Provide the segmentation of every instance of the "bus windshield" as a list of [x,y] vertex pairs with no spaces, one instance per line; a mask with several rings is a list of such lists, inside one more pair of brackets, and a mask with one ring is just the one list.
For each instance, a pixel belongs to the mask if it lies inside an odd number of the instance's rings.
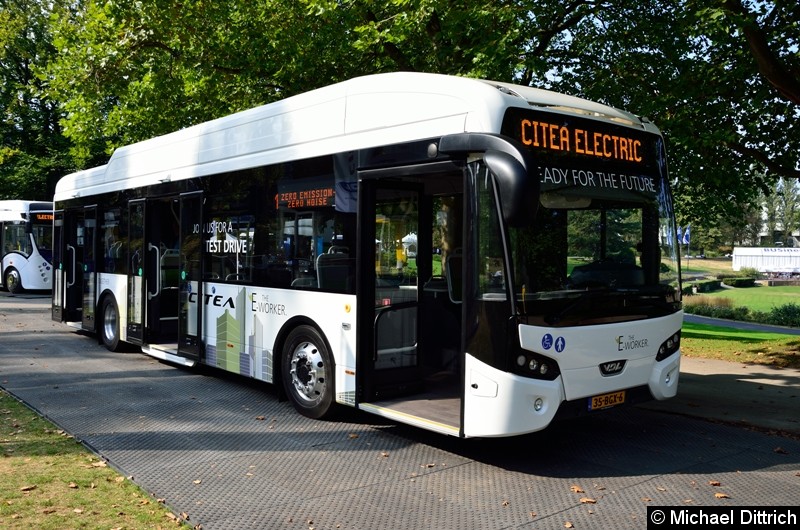
[[541,318],[548,326],[586,323],[584,312],[592,311],[592,322],[613,318],[617,320],[652,317],[675,311],[668,303],[677,301],[678,275],[677,247],[670,236],[669,217],[654,204],[643,200],[611,201],[584,197],[585,207],[578,209],[541,205],[533,226],[510,230],[511,249],[520,309],[525,314]]
[[34,241],[41,256],[49,262],[52,260],[52,234],[53,230],[52,225],[52,214],[47,213],[45,220],[33,219],[31,229]]
[[[534,223],[521,227],[507,227],[517,314],[529,317],[529,322],[552,326],[559,326],[642,319],[672,313],[678,298],[679,272],[677,246],[671,227],[671,203],[665,188],[654,196],[631,193],[609,197],[585,191],[582,195],[565,195],[555,191],[542,190]],[[483,300],[506,300],[506,287],[499,214],[482,215],[480,234],[479,294]],[[491,186],[479,186],[485,211],[494,203]]]
[[[528,222],[503,224],[500,214],[484,215],[479,231],[480,265],[479,296],[485,300],[505,299],[513,288],[516,315],[527,316],[529,324],[548,326],[572,326],[645,319],[671,314],[679,309],[680,289],[678,246],[673,223],[674,216],[662,140],[656,134],[593,121],[580,117],[547,117],[539,111],[514,109],[506,115],[506,131],[528,147],[532,156],[529,171],[539,184],[537,204],[528,206],[532,214]],[[485,212],[503,201],[494,197],[493,187],[485,180],[478,190],[480,208]],[[505,256],[508,270],[500,256]]]

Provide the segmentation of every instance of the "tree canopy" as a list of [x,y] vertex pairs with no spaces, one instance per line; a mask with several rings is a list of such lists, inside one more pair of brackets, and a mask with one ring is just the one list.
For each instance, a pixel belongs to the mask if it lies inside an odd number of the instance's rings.
[[6,193],[10,182],[46,180],[52,190],[56,171],[102,164],[116,147],[363,74],[401,70],[436,72],[517,82],[601,101],[650,118],[665,134],[681,224],[703,220],[709,227],[730,221],[760,194],[771,192],[780,178],[797,179],[800,174],[800,55],[798,51],[800,8],[796,0],[639,0],[393,0],[385,3],[360,0],[264,0],[259,2],[152,0],[56,0],[43,6],[34,0],[0,0],[0,74],[3,78],[0,106],[3,111],[0,184]]

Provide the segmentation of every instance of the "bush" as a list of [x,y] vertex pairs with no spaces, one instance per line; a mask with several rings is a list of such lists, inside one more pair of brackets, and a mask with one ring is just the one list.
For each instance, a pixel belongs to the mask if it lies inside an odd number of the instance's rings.
[[787,304],[785,305],[774,308],[768,313],[766,323],[774,325],[793,327],[800,327],[800,305],[796,304]]
[[697,293],[705,293],[710,292],[721,289],[721,280],[703,280],[691,284],[690,289],[686,290],[693,290],[695,287]]
[[745,268],[740,268],[739,275],[743,277],[751,277],[755,279],[759,279],[763,277],[762,273],[758,271],[758,270],[754,268],[747,267]]
[[730,307],[706,305],[694,305],[696,306],[684,307],[686,312],[697,315],[723,319],[743,321],[748,321],[749,311],[747,307]]
[[737,277],[735,278],[727,278],[722,281],[723,284],[733,287],[755,287],[755,278],[751,277]]
[[733,303],[729,298],[705,296],[700,296],[696,297],[684,298],[683,305],[685,309],[689,308],[708,307],[724,307],[729,308],[733,307]]
[[701,316],[751,322],[772,325],[800,328],[800,304],[791,303],[774,308],[768,312],[758,311],[751,311],[745,307],[735,307],[730,299],[721,297],[701,296],[688,296],[683,298],[683,308],[686,313]]

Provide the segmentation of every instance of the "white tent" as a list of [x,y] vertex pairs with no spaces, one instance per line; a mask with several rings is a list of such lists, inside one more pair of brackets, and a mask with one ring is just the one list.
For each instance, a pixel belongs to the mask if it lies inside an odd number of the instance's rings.
[[417,249],[417,237],[416,233],[410,233],[401,239],[401,240],[406,256],[411,257],[416,257]]
[[733,260],[732,267],[734,271],[739,271],[743,268],[750,268],[758,270],[760,272],[777,272],[800,273],[800,248],[782,247],[735,247],[733,253]]

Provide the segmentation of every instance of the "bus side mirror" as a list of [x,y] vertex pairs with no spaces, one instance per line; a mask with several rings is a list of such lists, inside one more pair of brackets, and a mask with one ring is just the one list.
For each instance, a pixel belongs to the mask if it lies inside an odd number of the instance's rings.
[[507,153],[493,150],[487,150],[484,156],[485,163],[495,176],[497,181],[503,217],[510,226],[524,226],[533,222],[538,208],[538,199],[539,183],[535,175],[530,175],[528,171],[519,160]]

